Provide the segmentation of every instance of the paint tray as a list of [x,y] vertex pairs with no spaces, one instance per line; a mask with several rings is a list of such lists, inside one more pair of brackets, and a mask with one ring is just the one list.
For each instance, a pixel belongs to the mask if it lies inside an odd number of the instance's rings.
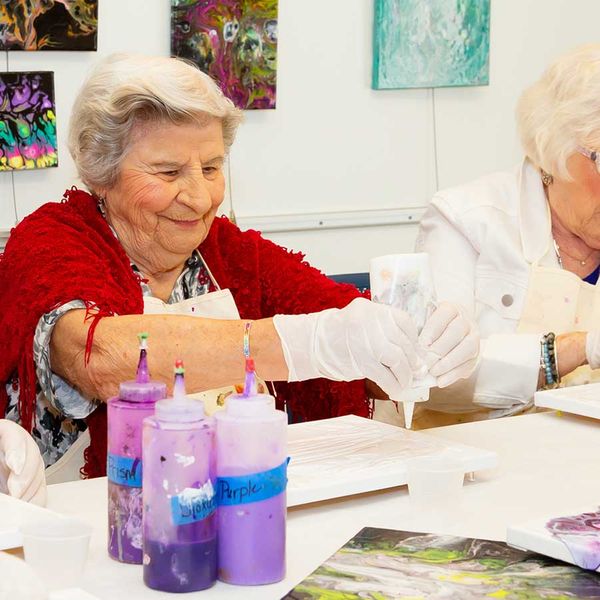
[[463,460],[466,473],[493,468],[497,465],[497,456],[494,452],[445,441],[422,432],[416,432],[366,418],[351,415],[330,419],[290,425],[288,431],[290,463],[288,469],[288,486],[287,491],[288,507],[403,485],[407,483],[407,463],[409,459],[419,456],[448,453]]
[[0,550],[5,550],[22,546],[22,539],[20,531],[20,526],[27,520],[31,518],[39,518],[45,515],[54,514],[59,518],[61,517],[54,512],[0,493]]
[[596,506],[589,506],[579,510],[563,512],[559,514],[544,514],[539,518],[517,526],[510,526],[507,531],[507,543],[516,548],[535,552],[590,570],[600,571],[600,509]]
[[534,400],[536,406],[554,409],[596,419],[600,419],[600,383],[580,385],[541,391],[535,393]]

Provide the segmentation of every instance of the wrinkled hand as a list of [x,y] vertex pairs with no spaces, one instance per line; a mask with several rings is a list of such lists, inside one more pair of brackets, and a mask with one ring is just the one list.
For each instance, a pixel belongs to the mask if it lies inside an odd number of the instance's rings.
[[300,381],[321,377],[342,381],[361,379],[370,379],[382,388],[391,397],[397,396],[412,383],[413,377],[422,373],[424,365],[418,353],[416,328],[407,313],[397,308],[372,302],[363,298],[358,298],[342,309],[332,309],[305,315],[275,315],[273,322],[281,340],[283,352],[289,371],[288,381]]
[[442,302],[427,320],[419,337],[419,343],[426,352],[426,361],[429,367],[429,373],[437,378],[437,386],[442,388],[448,386],[458,380],[469,377],[476,367],[479,354],[480,340],[478,331],[474,322],[464,314],[461,308],[456,305],[446,302]]
[[7,419],[1,419],[0,424],[0,483],[11,496],[43,506],[46,502],[46,492],[45,469],[42,457],[37,445],[33,439],[22,427]]

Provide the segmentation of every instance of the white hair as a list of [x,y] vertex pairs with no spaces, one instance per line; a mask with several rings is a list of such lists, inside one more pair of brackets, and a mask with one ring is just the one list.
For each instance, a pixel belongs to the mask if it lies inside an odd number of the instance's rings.
[[522,145],[527,156],[538,168],[567,180],[571,179],[567,166],[567,159],[577,151],[577,146],[600,151],[600,44],[591,44],[580,47],[561,57],[548,68],[539,80],[524,91],[517,105],[517,123]]
[[224,142],[227,151],[233,142],[243,114],[222,92],[213,80],[194,65],[184,60],[168,57],[153,57],[130,54],[113,54],[99,63],[84,83],[75,101],[70,119],[69,148],[80,177],[91,191],[112,187],[119,175],[119,164],[127,151],[133,129],[138,123],[159,122],[187,123],[196,122],[202,125],[211,117],[221,119]]

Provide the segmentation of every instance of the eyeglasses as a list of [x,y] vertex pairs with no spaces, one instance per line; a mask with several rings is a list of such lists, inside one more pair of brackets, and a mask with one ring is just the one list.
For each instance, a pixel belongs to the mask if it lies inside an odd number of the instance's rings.
[[589,150],[580,146],[577,146],[577,151],[581,154],[585,156],[594,162],[596,166],[596,168],[600,173],[600,154],[596,151]]

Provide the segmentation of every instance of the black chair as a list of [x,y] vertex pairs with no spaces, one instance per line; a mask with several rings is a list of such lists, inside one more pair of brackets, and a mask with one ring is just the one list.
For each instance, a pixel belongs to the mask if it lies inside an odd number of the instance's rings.
[[362,293],[370,289],[370,282],[369,273],[352,273],[331,275],[327,276],[334,281],[341,283],[346,283],[350,284],[354,286]]

